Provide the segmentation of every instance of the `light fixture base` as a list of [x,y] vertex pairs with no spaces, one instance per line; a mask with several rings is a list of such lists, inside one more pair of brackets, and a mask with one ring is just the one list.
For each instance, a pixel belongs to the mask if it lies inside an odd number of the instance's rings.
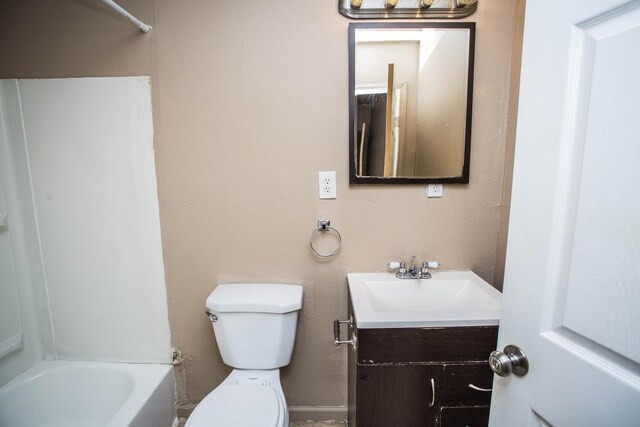
[[460,19],[471,15],[476,11],[478,0],[428,0],[417,2],[414,0],[387,0],[383,1],[377,0],[338,0],[338,7],[339,13],[348,18],[353,19]]

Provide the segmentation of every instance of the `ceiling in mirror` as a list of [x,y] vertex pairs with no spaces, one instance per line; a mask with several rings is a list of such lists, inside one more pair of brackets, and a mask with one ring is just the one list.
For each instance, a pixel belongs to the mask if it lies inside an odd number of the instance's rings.
[[395,184],[432,182],[467,183],[469,178],[469,151],[470,147],[475,23],[368,23],[350,25],[349,34],[350,66],[349,80],[350,96],[350,184]]

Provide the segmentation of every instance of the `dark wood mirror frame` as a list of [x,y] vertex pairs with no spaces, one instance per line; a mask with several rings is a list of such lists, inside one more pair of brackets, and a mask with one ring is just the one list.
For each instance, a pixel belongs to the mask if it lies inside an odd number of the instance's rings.
[[[465,184],[469,183],[471,132],[472,122],[473,87],[475,43],[475,22],[440,22],[396,23],[350,23],[348,40],[349,46],[349,175],[350,185],[398,185],[436,183],[454,183]],[[464,161],[461,176],[437,177],[393,177],[359,176],[356,172],[356,165],[357,129],[355,125],[356,114],[355,79],[355,35],[357,29],[386,29],[456,28],[469,29],[469,46],[465,136]]]

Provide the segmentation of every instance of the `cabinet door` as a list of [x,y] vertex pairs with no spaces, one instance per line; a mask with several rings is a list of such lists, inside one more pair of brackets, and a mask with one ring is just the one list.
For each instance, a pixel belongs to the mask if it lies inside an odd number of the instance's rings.
[[441,427],[487,427],[489,418],[489,406],[479,406],[477,407],[460,407],[456,408],[442,407],[441,423]]
[[[357,419],[358,427],[381,426],[425,427],[438,425],[438,421],[443,372],[443,365],[359,365],[357,371]],[[432,389],[432,380],[434,385]]]
[[449,364],[445,365],[444,370],[443,406],[489,406],[491,398],[491,391],[484,391],[492,389],[493,374],[487,361],[482,363],[456,364]]

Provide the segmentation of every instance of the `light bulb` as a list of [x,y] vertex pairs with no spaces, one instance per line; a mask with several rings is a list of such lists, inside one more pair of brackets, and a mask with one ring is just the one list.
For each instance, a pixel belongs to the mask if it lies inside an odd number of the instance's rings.
[[397,4],[398,0],[386,0],[385,3],[385,8],[394,8]]

